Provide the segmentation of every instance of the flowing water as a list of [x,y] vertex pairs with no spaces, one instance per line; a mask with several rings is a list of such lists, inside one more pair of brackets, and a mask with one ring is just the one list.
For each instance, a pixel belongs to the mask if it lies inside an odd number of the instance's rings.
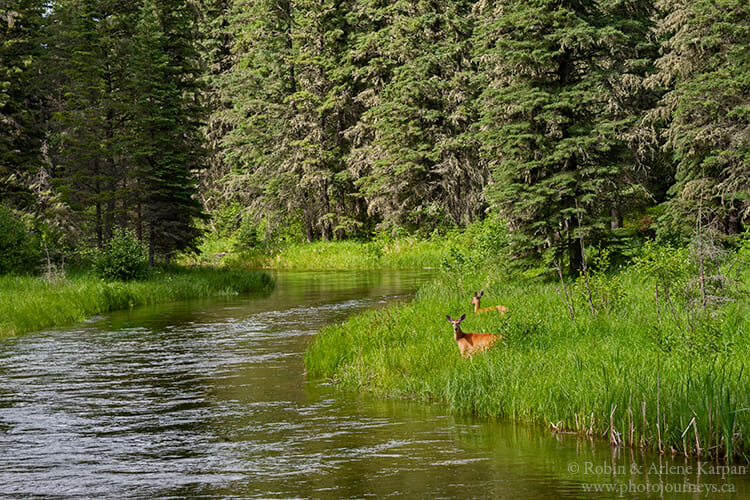
[[746,467],[720,468],[712,464],[619,451],[613,455],[606,444],[551,434],[548,430],[454,415],[440,405],[343,393],[323,382],[305,379],[303,357],[305,347],[320,328],[363,310],[407,298],[428,275],[423,272],[278,272],[275,291],[267,295],[191,301],[118,312],[79,325],[0,340],[0,498],[226,499],[230,498],[590,498],[748,498],[750,489]]

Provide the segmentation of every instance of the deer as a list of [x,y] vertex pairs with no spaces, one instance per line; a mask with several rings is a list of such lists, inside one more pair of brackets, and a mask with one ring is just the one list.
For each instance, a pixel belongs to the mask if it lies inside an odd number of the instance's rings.
[[480,308],[480,302],[483,295],[483,290],[478,293],[474,292],[474,296],[471,301],[471,304],[474,305],[474,313],[477,314],[495,311],[498,311],[502,316],[509,310],[506,306],[498,305],[482,308]]
[[445,318],[453,324],[454,336],[459,348],[462,357],[470,356],[476,352],[482,351],[489,348],[502,338],[502,334],[492,334],[464,333],[460,327],[460,323],[465,319],[466,315],[462,314],[460,318],[456,320],[447,315]]

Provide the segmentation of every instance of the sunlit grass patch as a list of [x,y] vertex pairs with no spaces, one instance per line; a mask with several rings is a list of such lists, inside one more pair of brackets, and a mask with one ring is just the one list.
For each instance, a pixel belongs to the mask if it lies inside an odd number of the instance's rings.
[[[737,301],[724,309],[716,333],[686,332],[663,318],[659,322],[649,286],[627,271],[621,278],[627,291],[620,303],[591,316],[584,302],[577,303],[575,322],[571,320],[554,283],[492,281],[462,282],[453,274],[423,288],[411,304],[363,314],[321,332],[306,352],[306,365],[309,376],[333,378],[343,389],[362,389],[386,396],[410,397],[440,401],[456,411],[545,425],[611,440],[617,446],[633,446],[703,457],[744,458],[750,457],[750,371],[750,342],[747,338],[749,305]],[[468,314],[461,327],[467,332],[504,334],[503,341],[490,351],[462,360],[445,314],[455,315]],[[469,301],[474,291],[484,286],[486,304],[504,304],[510,312],[474,315]]]
[[266,274],[251,271],[204,268],[174,268],[168,271],[155,272],[149,279],[141,281],[104,281],[91,274],[75,274],[63,279],[50,280],[40,277],[0,276],[0,335],[20,333],[84,320],[93,315],[118,309],[130,308],[139,305],[216,295],[231,295],[248,292],[268,290],[273,287],[273,280]]

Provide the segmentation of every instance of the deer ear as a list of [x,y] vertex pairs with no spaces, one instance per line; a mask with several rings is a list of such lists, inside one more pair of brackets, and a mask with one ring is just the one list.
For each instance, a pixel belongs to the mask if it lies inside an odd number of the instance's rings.
[[466,315],[465,314],[461,314],[463,315],[461,316],[459,321],[463,321],[465,319]]
[[483,291],[484,290],[480,291],[479,297],[482,297],[483,295]]
[[478,294],[475,290],[474,295],[474,297],[477,297]]
[[446,315],[446,318],[448,321],[452,321],[451,317],[448,315]]

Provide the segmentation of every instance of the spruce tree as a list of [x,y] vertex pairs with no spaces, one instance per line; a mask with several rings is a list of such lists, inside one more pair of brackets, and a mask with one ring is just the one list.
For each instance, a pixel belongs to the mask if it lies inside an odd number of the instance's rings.
[[475,39],[475,56],[480,63],[479,79],[483,88],[480,127],[483,151],[493,170],[493,182],[489,194],[511,225],[515,252],[518,256],[537,257],[549,248],[560,263],[566,257],[573,272],[581,267],[581,254],[578,236],[579,224],[586,235],[606,237],[612,222],[611,207],[626,195],[624,184],[632,161],[622,135],[632,123],[611,104],[617,99],[617,86],[612,83],[623,75],[613,74],[612,68],[633,71],[627,64],[635,64],[645,31],[636,24],[648,22],[644,12],[646,5],[613,1],[536,1],[504,0],[480,10]]
[[483,188],[488,177],[486,166],[478,154],[478,145],[470,130],[475,117],[470,40],[472,27],[471,2],[358,2],[353,14],[364,29],[358,32],[350,50],[349,58],[355,68],[353,74],[364,81],[357,98],[364,107],[360,120],[348,133],[354,140],[354,147],[348,159],[349,170],[359,173],[357,183],[368,203],[370,213],[381,217],[383,226],[397,226],[428,231],[438,225],[466,225],[480,216],[483,208]]
[[230,16],[233,0],[199,0],[198,5],[200,13],[200,48],[203,65],[203,77],[204,101],[207,108],[207,120],[203,127],[203,134],[205,139],[207,166],[199,172],[199,182],[200,198],[207,213],[220,209],[226,201],[226,191],[223,181],[229,173],[228,165],[225,160],[222,145],[223,139],[230,129],[225,116],[233,104],[231,97],[222,93],[222,79],[232,67],[232,30]]
[[115,225],[126,225],[132,194],[127,155],[123,145],[130,109],[130,98],[125,92],[125,79],[128,72],[130,45],[132,37],[133,11],[124,8],[114,1],[86,0],[57,0],[50,17],[52,21],[46,35],[50,42],[46,77],[51,88],[55,88],[50,100],[52,115],[48,125],[49,156],[56,166],[55,174],[57,186],[78,215],[78,224],[85,234],[94,233],[99,248],[110,237]]
[[663,54],[656,63],[659,70],[648,80],[652,88],[666,92],[657,107],[649,115],[647,123],[661,134],[662,144],[674,160],[676,182],[671,189],[672,198],[667,204],[667,213],[662,222],[662,235],[666,237],[687,237],[698,224],[698,207],[702,208],[703,223],[713,222],[721,233],[730,234],[740,233],[750,220],[750,138],[747,133],[750,123],[750,7],[746,2],[738,0],[659,2],[661,18],[656,32],[663,40]]
[[196,199],[197,187],[194,171],[202,166],[201,115],[198,54],[195,46],[196,28],[196,13],[188,2],[180,0],[145,0],[141,6],[135,30],[132,59],[132,77],[127,86],[132,99],[132,118],[129,123],[132,131],[128,146],[136,168],[134,172],[139,194],[137,226],[147,239],[149,248],[149,264],[153,265],[158,255],[168,259],[177,251],[195,249],[196,240],[200,233],[198,222],[204,215],[200,202]]
[[344,170],[341,159],[347,146],[343,134],[350,120],[347,111],[350,97],[346,81],[341,78],[340,56],[344,51],[347,35],[346,2],[273,0],[238,0],[233,9],[234,46],[232,64],[221,80],[221,95],[234,104],[230,108],[221,110],[223,122],[231,127],[224,139],[225,160],[232,166],[235,191],[259,218],[263,218],[273,226],[299,224],[306,240],[352,234],[360,228],[356,217],[352,217],[352,181]]
[[38,75],[42,68],[43,53],[41,39],[45,2],[37,0],[12,0],[0,2],[0,203],[8,203],[20,208],[26,208],[33,203],[33,196],[26,185],[25,177],[39,168],[42,162],[41,147],[43,135],[42,113],[43,93]]

